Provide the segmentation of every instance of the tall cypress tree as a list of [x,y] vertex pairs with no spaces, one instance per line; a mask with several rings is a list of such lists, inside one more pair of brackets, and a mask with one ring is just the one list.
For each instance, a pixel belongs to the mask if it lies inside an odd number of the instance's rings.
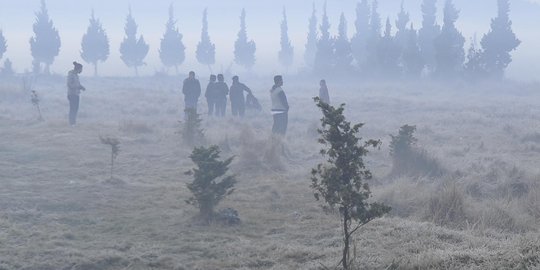
[[435,47],[437,68],[436,72],[439,77],[444,78],[454,78],[458,76],[462,69],[465,58],[464,46],[465,40],[463,36],[455,26],[455,23],[459,17],[459,12],[455,7],[452,0],[446,0],[444,11],[444,22],[441,33],[435,40]]
[[375,71],[377,69],[378,61],[378,46],[381,39],[381,18],[378,12],[378,1],[374,0],[372,3],[371,10],[369,30],[367,45],[367,57],[366,62],[371,72]]
[[196,54],[197,60],[200,64],[207,65],[211,72],[211,65],[215,64],[215,55],[216,51],[215,46],[211,41],[208,31],[207,8],[203,12],[202,24],[201,39],[197,46]]
[[509,0],[498,0],[498,16],[491,21],[491,30],[482,38],[481,43],[483,49],[482,60],[490,77],[503,78],[505,70],[512,60],[510,53],[518,47],[521,42],[512,31],[512,22],[509,17],[510,9],[510,5]]
[[240,65],[243,66],[249,70],[254,66],[256,60],[255,57],[256,45],[253,40],[248,40],[246,25],[245,18],[246,20],[246,14],[245,9],[242,9],[240,20],[241,24],[239,33],[238,34],[238,38],[235,44],[235,48],[234,52],[235,58],[235,62]]
[[352,63],[353,59],[351,47],[347,34],[347,21],[344,13],[341,13],[339,26],[338,27],[338,35],[335,41],[335,58],[336,64],[335,62],[336,71],[342,74],[345,74],[350,72],[352,68]]
[[61,42],[59,34],[52,21],[49,17],[46,5],[45,0],[41,0],[41,9],[36,13],[36,20],[33,27],[34,36],[30,39],[31,53],[33,58],[34,68],[36,72],[41,72],[41,64],[45,64],[45,73],[50,75],[50,66],[54,61],[55,57],[58,56],[61,46]]
[[0,28],[0,59],[2,59],[4,54],[7,50],[7,42],[3,34],[3,32]]
[[144,60],[149,50],[149,45],[145,41],[142,35],[137,39],[137,33],[138,27],[132,15],[131,7],[129,8],[129,12],[126,19],[125,32],[126,35],[120,47],[121,59],[126,65],[126,66],[134,68],[136,76],[138,76],[138,67],[145,65]]
[[317,27],[318,21],[317,21],[315,5],[313,2],[313,6],[312,15],[309,20],[309,29],[307,38],[307,42],[305,48],[304,60],[307,67],[312,67],[314,66],[315,58],[317,50],[317,44],[318,36]]
[[419,31],[418,36],[418,41],[423,60],[430,71],[434,71],[436,66],[435,53],[435,49],[434,44],[435,40],[439,35],[441,30],[439,26],[436,21],[436,14],[437,10],[436,6],[437,0],[423,0],[422,7],[423,19],[422,23],[422,27]]
[[92,11],[90,21],[87,31],[83,36],[81,44],[81,58],[87,63],[94,65],[94,76],[97,76],[98,72],[98,62],[105,62],[108,58],[110,51],[109,40],[105,31],[102,26],[101,22],[95,18],[93,9]]
[[280,41],[281,49],[278,55],[279,60],[281,64],[287,68],[291,66],[293,62],[294,58],[294,49],[291,44],[291,42],[288,35],[288,26],[287,19],[286,10],[284,7],[283,12],[283,19],[281,25],[281,39]]
[[333,40],[330,35],[329,31],[331,26],[327,14],[327,4],[325,1],[323,8],[323,12],[321,24],[319,28],[321,35],[317,43],[317,50],[315,58],[314,69],[315,73],[318,74],[323,75],[331,71],[334,63],[334,47]]
[[401,49],[405,48],[410,35],[409,34],[408,24],[410,20],[409,12],[405,12],[404,8],[404,4],[403,0],[402,0],[400,12],[397,16],[396,25],[397,30],[395,39],[397,44],[399,45]]
[[387,18],[384,36],[380,39],[376,48],[376,55],[378,59],[378,69],[379,75],[383,78],[395,78],[399,76],[399,66],[398,66],[400,54],[400,48],[395,39],[392,35],[392,26],[389,18]]
[[351,40],[351,47],[354,58],[356,60],[357,66],[361,69],[365,68],[367,55],[367,44],[369,35],[370,27],[370,8],[367,0],[363,0],[357,4],[356,9],[356,16],[355,25],[356,31],[354,35]]
[[174,17],[174,11],[173,6],[174,5],[170,4],[169,9],[169,18],[166,24],[166,30],[160,44],[159,54],[161,61],[167,68],[174,67],[178,75],[178,66],[182,64],[185,59],[185,47],[182,40],[183,36],[179,31],[176,25],[176,21]]
[[425,66],[418,43],[417,32],[412,24],[408,32],[408,36],[407,41],[402,53],[402,60],[404,77],[410,79],[416,79],[420,78],[422,71]]

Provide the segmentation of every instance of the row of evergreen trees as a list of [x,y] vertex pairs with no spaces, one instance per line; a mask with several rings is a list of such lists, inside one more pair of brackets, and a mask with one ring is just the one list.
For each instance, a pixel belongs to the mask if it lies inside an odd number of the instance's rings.
[[322,20],[317,33],[317,20],[315,8],[313,6],[313,14],[309,22],[308,42],[306,46],[305,61],[316,73],[327,74],[331,72],[350,75],[354,73],[372,77],[397,78],[419,78],[427,75],[440,78],[456,78],[462,76],[470,79],[487,78],[503,78],[505,70],[512,60],[510,53],[518,47],[520,43],[511,29],[512,23],[509,18],[510,7],[509,0],[498,0],[498,16],[491,21],[491,30],[481,38],[480,48],[475,39],[471,40],[471,47],[466,55],[464,47],[465,39],[455,24],[459,17],[459,13],[451,0],[446,0],[443,12],[444,16],[442,27],[437,24],[437,0],[424,0],[422,4],[423,21],[420,29],[416,30],[402,4],[395,24],[397,31],[392,35],[392,25],[388,17],[383,34],[377,0],[373,0],[370,6],[367,0],[362,0],[356,6],[356,32],[350,40],[347,36],[347,22],[345,16],[341,15],[337,36],[333,37],[329,33],[330,25],[324,4]]
[[[463,75],[472,78],[503,78],[505,70],[512,60],[510,52],[516,49],[520,43],[511,29],[509,0],[498,0],[499,15],[491,21],[491,31],[483,36],[479,47],[473,39],[467,55],[464,48],[465,39],[455,25],[460,13],[455,7],[451,0],[445,0],[443,24],[441,28],[437,23],[437,0],[423,0],[422,9],[423,19],[421,28],[416,30],[402,4],[395,24],[397,31],[393,34],[392,25],[388,17],[384,30],[378,10],[378,1],[374,0],[369,5],[368,0],[361,0],[356,6],[355,34],[350,40],[347,34],[347,21],[343,13],[340,17],[337,36],[331,36],[330,31],[331,25],[327,15],[325,3],[320,24],[316,15],[315,4],[309,23],[309,28],[304,56],[306,67],[317,74],[352,75],[360,74],[371,77],[400,78],[417,78],[427,75],[443,78],[455,78]],[[45,1],[41,1],[41,8],[36,14],[36,20],[33,26],[34,36],[30,39],[31,51],[33,58],[33,71],[37,73],[49,73],[49,68],[60,51],[61,43],[59,34],[48,14]],[[102,25],[92,12],[88,28],[82,39],[81,57],[86,62],[94,65],[96,75],[98,63],[108,60],[110,50],[109,39]],[[138,68],[146,64],[144,60],[149,51],[149,46],[142,35],[137,35],[138,29],[130,8],[125,25],[125,36],[120,46],[121,60],[138,74]],[[183,35],[179,32],[171,4],[165,33],[160,43],[159,54],[162,63],[168,68],[178,68],[185,60],[185,46],[182,41]],[[246,12],[242,9],[240,30],[234,48],[235,63],[250,69],[255,65],[256,43],[248,38],[246,27]],[[201,40],[197,46],[196,57],[199,63],[210,66],[214,64],[216,48],[208,33],[207,10],[203,12]],[[281,48],[278,54],[278,60],[286,68],[292,67],[294,60],[294,49],[289,38],[286,10],[284,8],[281,26]],[[0,30],[0,60],[7,48],[6,40]]]

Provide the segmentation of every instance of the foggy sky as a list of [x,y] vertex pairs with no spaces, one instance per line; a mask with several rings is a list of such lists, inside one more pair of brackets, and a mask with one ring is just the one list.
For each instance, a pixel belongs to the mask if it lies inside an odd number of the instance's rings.
[[[237,0],[200,0],[196,1],[173,1],[174,7],[179,29],[184,36],[183,40],[186,47],[186,60],[179,70],[184,73],[191,69],[203,74],[208,74],[207,68],[198,64],[195,58],[195,50],[200,38],[202,10],[208,6],[209,18],[209,30],[212,41],[216,44],[216,64],[213,70],[220,71],[220,67],[227,68],[233,61],[233,47],[239,27],[239,17],[241,8],[246,7],[248,34],[257,44],[255,72],[264,73],[283,73],[277,61],[282,6],[287,8],[289,19],[289,32],[295,51],[295,70],[303,65],[303,53],[306,40],[308,19],[311,13],[311,0],[275,0],[271,1]],[[165,69],[159,60],[158,51],[161,38],[165,29],[170,0],[85,0],[81,1],[65,0],[47,0],[49,14],[60,34],[62,45],[60,53],[51,67],[51,72],[63,74],[70,70],[72,61],[82,61],[79,54],[82,36],[86,31],[91,10],[94,9],[96,17],[100,19],[110,39],[110,57],[100,68],[100,75],[113,76],[133,75],[133,71],[124,65],[120,59],[119,47],[124,35],[124,25],[129,5],[139,26],[139,34],[143,34],[150,47],[150,51],[145,61],[148,64],[140,69],[142,75],[150,75]],[[530,80],[540,80],[540,54],[537,50],[540,46],[540,42],[537,28],[540,24],[540,0],[535,4],[527,0],[511,0],[513,28],[522,43],[517,52],[513,53],[514,61],[508,71],[508,76],[513,79]],[[8,42],[8,50],[3,59],[10,57],[18,73],[30,68],[31,62],[29,39],[33,35],[32,26],[35,19],[35,13],[39,8],[41,0],[28,0],[22,1],[0,0],[0,26]],[[496,16],[496,0],[454,0],[456,7],[462,11],[457,25],[468,41],[476,34],[478,39],[489,30],[490,18]],[[328,11],[332,26],[332,33],[336,33],[340,13],[345,12],[349,25],[349,38],[354,32],[354,25],[356,0],[328,0]],[[393,24],[399,9],[401,0],[380,0],[380,11],[383,22],[389,16]],[[411,15],[412,21],[417,29],[421,26],[420,0],[405,0],[405,8]],[[440,6],[438,20],[442,22],[442,6],[444,1],[440,0]],[[323,1],[316,0],[319,18]],[[233,64],[233,72],[245,69]],[[86,75],[92,75],[88,68]]]

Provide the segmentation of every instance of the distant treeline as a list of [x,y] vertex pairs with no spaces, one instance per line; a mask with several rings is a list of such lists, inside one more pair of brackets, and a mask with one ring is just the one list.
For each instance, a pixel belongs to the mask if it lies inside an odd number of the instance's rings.
[[[308,22],[308,31],[304,54],[304,65],[307,71],[317,75],[390,79],[415,79],[426,77],[449,79],[463,78],[473,80],[484,79],[503,78],[505,70],[512,60],[510,53],[519,46],[520,41],[512,31],[512,23],[509,17],[510,9],[509,0],[498,0],[498,14],[491,22],[491,29],[479,41],[471,37],[470,47],[466,52],[465,39],[455,24],[459,17],[459,12],[451,0],[446,0],[443,12],[443,26],[437,25],[437,0],[423,0],[421,8],[423,16],[421,27],[416,30],[401,2],[401,10],[393,24],[388,17],[384,26],[378,10],[378,0],[360,0],[356,6],[355,33],[350,39],[347,35],[347,20],[342,12],[339,22],[337,36],[332,36],[329,31],[331,27],[324,4],[321,21],[316,16],[317,12],[314,3],[312,15]],[[42,0],[33,28],[34,34],[30,41],[34,73],[49,73],[49,67],[60,52],[61,40],[58,32],[49,16],[45,1]],[[110,49],[109,39],[104,28],[92,11],[89,26],[82,39],[80,54],[83,60],[94,66],[96,76],[98,72],[98,63],[108,60]],[[137,34],[138,26],[133,17],[130,9],[125,22],[125,36],[120,46],[121,60],[138,74],[138,68],[145,64],[144,60],[149,52],[149,46],[142,35]],[[161,40],[159,51],[160,60],[165,67],[178,69],[184,62],[186,57],[183,36],[178,30],[171,3],[165,32]],[[255,64],[256,43],[248,37],[246,29],[246,12],[242,9],[240,27],[234,49],[234,62],[250,70]],[[208,33],[207,11],[203,10],[201,39],[196,48],[196,58],[200,64],[211,66],[215,63],[216,48]],[[286,11],[284,7],[281,26],[280,49],[276,56],[280,64],[287,69],[293,65],[295,50],[289,38]],[[0,29],[0,60],[7,49],[7,42]],[[7,58],[1,73],[12,74],[11,62]],[[393,25],[398,29],[393,35]]]

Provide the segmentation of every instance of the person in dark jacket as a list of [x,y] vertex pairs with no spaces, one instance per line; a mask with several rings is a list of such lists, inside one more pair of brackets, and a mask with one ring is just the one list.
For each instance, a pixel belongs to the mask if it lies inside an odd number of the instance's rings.
[[287,130],[288,122],[288,116],[289,106],[285,92],[282,88],[283,84],[283,80],[282,76],[278,75],[274,77],[274,85],[270,91],[270,95],[272,104],[272,110],[273,120],[274,120],[273,124],[272,133],[280,135],[285,135]]
[[252,91],[244,84],[239,81],[239,76],[234,76],[232,79],[232,84],[230,88],[230,96],[232,115],[237,116],[244,117],[245,114],[246,104],[244,92],[248,92],[248,95],[252,95]]
[[229,88],[227,84],[226,84],[224,80],[224,76],[220,74],[219,73],[217,77],[218,81],[215,85],[216,95],[216,116],[219,116],[224,117],[225,115],[227,104],[227,96],[229,93]]
[[321,80],[320,83],[319,97],[321,101],[327,104],[330,104],[330,100],[329,93],[326,82],[325,80]]
[[208,115],[211,116],[214,114],[214,110],[216,107],[216,86],[215,88],[217,76],[215,75],[210,75],[210,80],[208,84],[206,89],[205,96],[207,100],[208,108]]
[[198,100],[201,94],[201,88],[199,80],[195,78],[195,72],[191,71],[190,70],[189,77],[184,80],[183,85],[182,91],[184,95],[185,107],[185,111],[191,109],[197,111],[197,106]]
[[74,69],[69,71],[67,79],[67,89],[68,87],[67,97],[69,101],[70,106],[69,115],[69,123],[71,126],[75,126],[76,122],[77,115],[79,107],[80,96],[81,90],[83,91],[87,90],[81,84],[79,78],[79,74],[82,72],[83,68],[82,64],[73,61]]

